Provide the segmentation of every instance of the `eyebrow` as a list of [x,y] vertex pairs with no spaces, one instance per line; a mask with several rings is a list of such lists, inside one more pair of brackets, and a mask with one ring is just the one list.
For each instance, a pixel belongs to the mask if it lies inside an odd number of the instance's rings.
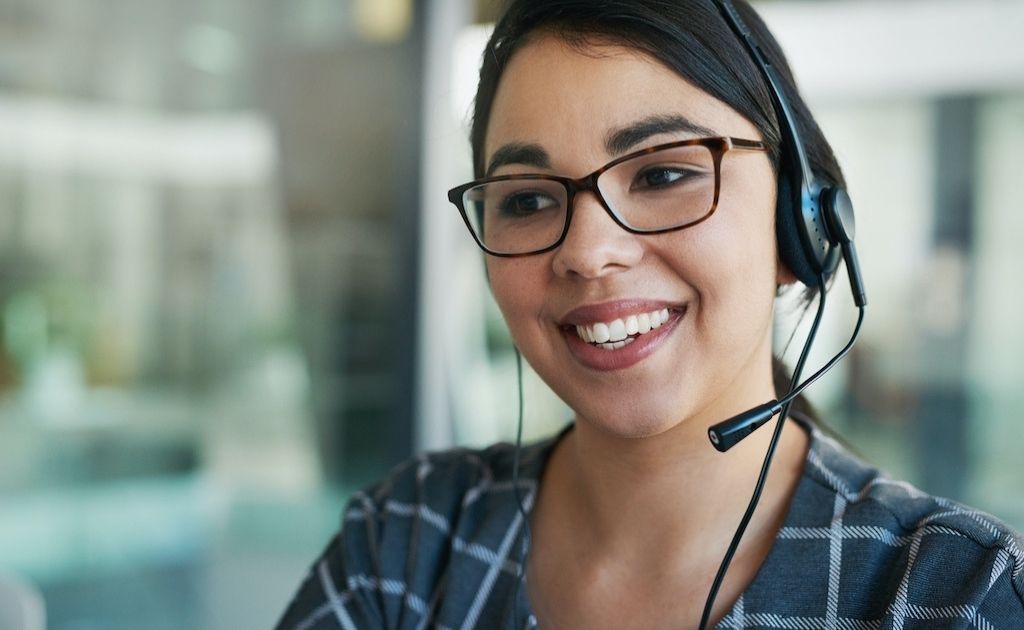
[[486,171],[486,176],[491,176],[499,167],[511,164],[520,164],[545,169],[550,168],[551,163],[550,156],[539,144],[508,143],[497,149],[491,158],[490,163]]
[[607,137],[605,143],[608,153],[612,155],[621,155],[642,142],[655,135],[684,132],[698,136],[715,136],[720,135],[716,131],[694,122],[682,115],[656,115],[645,118],[626,127],[610,132]]
[[[650,137],[662,134],[683,132],[698,136],[715,136],[720,134],[711,129],[696,123],[681,115],[655,115],[640,120],[625,127],[610,132],[605,141],[605,147],[610,155],[621,155]],[[485,176],[491,176],[499,167],[513,164],[518,164],[546,169],[551,167],[550,155],[539,144],[509,143],[497,149],[491,157]]]

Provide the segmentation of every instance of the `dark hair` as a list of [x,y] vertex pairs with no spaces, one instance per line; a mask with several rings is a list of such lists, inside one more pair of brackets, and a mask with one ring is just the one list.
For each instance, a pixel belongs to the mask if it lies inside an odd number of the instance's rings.
[[[778,169],[780,150],[780,131],[772,101],[763,76],[740,41],[732,31],[711,0],[512,0],[497,24],[484,52],[471,129],[474,175],[482,178],[485,166],[484,143],[494,97],[500,80],[513,54],[539,32],[554,33],[570,45],[582,48],[594,42],[614,43],[641,51],[658,60],[699,88],[733,108],[756,126],[769,146],[772,165]],[[782,50],[761,19],[745,0],[734,0],[735,5],[768,59],[783,78],[781,88],[792,106],[812,169],[830,184],[845,185],[843,175],[831,149],[800,94]]]
[[[475,178],[484,176],[485,166],[484,146],[494,97],[501,78],[514,53],[538,34],[549,33],[560,37],[566,44],[583,49],[591,44],[610,43],[645,52],[703,91],[733,108],[754,124],[769,147],[769,158],[777,175],[780,163],[781,135],[777,117],[765,79],[739,38],[734,34],[712,0],[510,0],[484,51],[470,134]],[[780,87],[792,108],[810,166],[823,183],[845,187],[845,179],[832,150],[800,94],[781,47],[754,9],[744,0],[733,0],[736,9],[782,80]],[[774,360],[774,374],[777,390],[788,391],[788,373],[779,360]],[[810,287],[804,294],[804,307],[808,306],[818,287]],[[797,407],[808,405],[798,398]]]

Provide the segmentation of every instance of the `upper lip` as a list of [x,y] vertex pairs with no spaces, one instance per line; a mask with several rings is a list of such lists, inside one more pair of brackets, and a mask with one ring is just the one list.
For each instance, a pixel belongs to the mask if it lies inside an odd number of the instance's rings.
[[575,308],[564,315],[559,321],[559,325],[564,326],[586,325],[601,322],[607,322],[642,313],[646,313],[666,308],[673,309],[681,307],[679,303],[663,300],[633,298],[586,305]]

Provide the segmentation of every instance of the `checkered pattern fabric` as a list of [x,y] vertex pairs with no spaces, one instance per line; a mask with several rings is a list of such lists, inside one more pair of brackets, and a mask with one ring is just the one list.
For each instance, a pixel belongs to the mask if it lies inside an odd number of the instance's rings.
[[[805,469],[784,524],[758,574],[717,628],[914,630],[924,628],[1024,629],[1024,540],[994,518],[948,500],[929,496],[905,483],[892,480],[854,458],[848,451],[803,420],[799,422],[812,436]],[[524,529],[511,486],[513,449],[506,444],[479,451],[459,450],[422,456],[397,468],[387,480],[353,497],[344,512],[342,529],[315,564],[277,627],[281,630],[363,629],[515,629],[536,627],[523,587],[516,598],[517,577],[522,559]],[[544,461],[563,434],[523,449],[520,492],[528,512]]]

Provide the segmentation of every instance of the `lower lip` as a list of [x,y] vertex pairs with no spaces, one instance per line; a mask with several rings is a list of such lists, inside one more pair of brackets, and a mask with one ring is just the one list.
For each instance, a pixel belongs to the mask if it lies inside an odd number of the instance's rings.
[[616,350],[606,350],[584,341],[575,333],[575,328],[561,330],[573,355],[579,362],[590,368],[601,371],[610,371],[628,368],[638,363],[656,351],[666,340],[687,313],[683,311],[670,311],[670,319],[659,328],[645,334],[636,336],[632,342]]

